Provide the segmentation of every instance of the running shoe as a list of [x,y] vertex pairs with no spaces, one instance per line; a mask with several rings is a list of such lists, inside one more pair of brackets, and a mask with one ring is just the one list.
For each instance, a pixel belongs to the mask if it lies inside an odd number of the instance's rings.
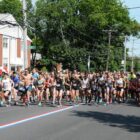
[[39,101],[38,106],[42,106],[42,103],[40,102]]
[[1,108],[4,104],[3,101],[1,101],[0,104]]
[[101,98],[99,101],[99,103],[102,103],[103,102]]
[[62,107],[62,105],[58,105],[57,107]]

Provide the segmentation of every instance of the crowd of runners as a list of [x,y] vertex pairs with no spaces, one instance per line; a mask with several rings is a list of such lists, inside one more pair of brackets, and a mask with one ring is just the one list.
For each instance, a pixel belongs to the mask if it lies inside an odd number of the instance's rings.
[[120,72],[102,72],[96,73],[80,72],[76,71],[76,70],[72,72],[68,70],[57,72],[41,72],[34,68],[32,71],[27,69],[23,71],[19,71],[15,72],[15,71],[8,73],[0,73],[0,106],[6,106],[17,105],[21,104],[25,106],[31,105],[31,104],[35,103],[41,106],[45,104],[49,103],[53,106],[62,106],[64,101],[69,104],[73,105],[81,103],[88,104],[101,104],[108,105],[114,103],[121,103],[125,102],[129,99],[133,99],[136,103],[136,104],[140,105],[140,73],[135,74],[132,72],[128,73]]

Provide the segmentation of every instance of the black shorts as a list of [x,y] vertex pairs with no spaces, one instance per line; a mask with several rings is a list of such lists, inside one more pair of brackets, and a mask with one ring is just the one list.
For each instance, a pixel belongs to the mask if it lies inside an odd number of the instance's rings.
[[20,91],[18,91],[17,95],[20,96],[25,96],[26,94],[26,92]]
[[70,90],[70,86],[65,86],[65,89],[69,91]]
[[75,90],[79,90],[79,87],[77,86],[72,86],[72,89]]
[[98,91],[96,90],[98,89],[91,89],[91,93],[93,94]]
[[56,87],[57,92],[58,91],[63,90],[63,87],[59,86],[61,87]]
[[117,87],[116,90],[118,91],[120,91],[124,88],[122,87]]
[[18,90],[18,86],[14,86],[15,89]]
[[89,91],[91,89],[89,88],[83,88],[82,91]]

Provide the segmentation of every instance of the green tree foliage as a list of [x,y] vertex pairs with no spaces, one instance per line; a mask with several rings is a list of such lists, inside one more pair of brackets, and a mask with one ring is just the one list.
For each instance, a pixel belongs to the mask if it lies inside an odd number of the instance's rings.
[[69,67],[72,69],[76,68],[81,69],[86,69],[87,65],[87,61],[89,54],[91,57],[91,65],[92,69],[97,70],[105,70],[107,58],[108,42],[108,34],[102,31],[105,30],[116,30],[117,32],[112,33],[110,54],[109,65],[109,70],[117,70],[120,68],[122,57],[123,59],[124,43],[123,45],[125,35],[137,35],[140,27],[138,23],[134,20],[129,17],[129,13],[126,7],[124,7],[122,3],[118,0],[110,0],[112,1],[104,0],[68,0],[39,0],[36,5],[36,15],[38,19],[38,25],[39,29],[38,36],[42,41],[43,48],[42,49],[42,53],[43,57],[47,64],[50,64],[54,62],[62,62],[65,67]]
[[[46,65],[50,66],[59,62],[63,63],[64,68],[68,67],[72,69],[78,68],[80,70],[86,70],[87,66],[88,56],[91,55],[91,70],[105,70],[107,60],[108,48],[110,48],[109,52],[110,57],[109,62],[109,70],[119,70],[123,56],[124,48],[124,43],[123,45],[125,35],[130,35],[137,36],[140,28],[140,25],[134,20],[129,17],[129,13],[127,8],[122,5],[124,4],[119,1],[121,0],[38,0],[35,9],[32,4],[31,0],[27,0],[27,11],[28,19],[27,17],[28,25],[28,33],[33,41],[33,45],[39,46],[36,50],[41,53],[43,57],[42,61],[46,63]],[[22,17],[22,4],[20,0],[2,0],[0,3],[0,13],[10,13],[14,15],[18,22],[19,22],[21,26],[23,22]],[[114,30],[118,32],[112,32],[111,43],[110,47],[108,45],[108,33],[102,30]]]
[[22,13],[22,5],[20,0],[4,0],[0,1],[0,13],[9,13],[13,15],[19,23],[21,23]]
[[[0,13],[8,13],[12,14],[20,25],[23,26],[23,12],[22,8],[23,10],[22,1],[20,0],[1,0],[0,3]],[[27,18],[28,16],[27,21],[27,25],[29,29],[29,34],[30,32],[29,24],[30,25],[34,23],[34,21],[32,19],[35,17],[33,16],[35,12],[34,9],[33,4],[32,6],[32,1],[30,0],[26,0],[27,4],[27,8],[26,13],[27,11]]]
[[36,22],[35,12],[35,8],[33,7],[32,0],[26,0],[27,6],[27,20],[28,34],[32,40],[33,41],[33,45],[35,45],[35,41],[36,39],[35,40],[36,36],[35,38],[36,34],[36,24],[37,20]]
[[139,57],[135,57],[134,60],[134,69],[136,72],[140,72],[140,58]]

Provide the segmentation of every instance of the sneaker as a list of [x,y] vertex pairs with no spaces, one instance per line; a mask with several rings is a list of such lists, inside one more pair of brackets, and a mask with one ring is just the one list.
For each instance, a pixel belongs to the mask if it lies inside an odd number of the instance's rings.
[[14,103],[15,106],[20,104],[17,102]]
[[99,103],[102,103],[102,99],[101,100],[100,98]]
[[103,106],[107,106],[107,104],[105,103],[103,103]]
[[109,103],[111,102],[106,102],[107,105],[111,104]]
[[4,104],[3,101],[1,101],[0,104],[1,108]]
[[39,101],[38,106],[42,106],[42,103],[40,102]]
[[6,104],[6,107],[10,107],[10,104]]
[[29,102],[24,103],[25,106],[28,107],[30,105]]
[[58,105],[57,107],[62,107],[62,105]]

